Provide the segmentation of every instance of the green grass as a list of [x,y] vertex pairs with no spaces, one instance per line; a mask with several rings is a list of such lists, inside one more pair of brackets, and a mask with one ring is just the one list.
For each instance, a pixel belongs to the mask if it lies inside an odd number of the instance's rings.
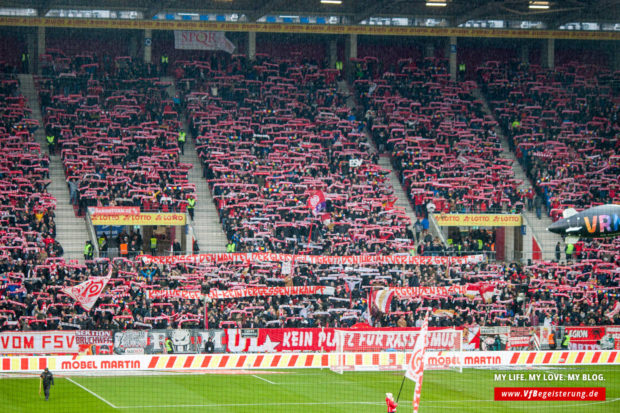
[[[0,378],[0,412],[160,412],[250,412],[254,413],[315,412],[385,412],[385,392],[392,392],[396,398],[402,379],[402,373],[388,372],[348,372],[340,375],[327,370],[289,370],[271,374],[257,371],[255,375],[221,375],[217,374],[121,376],[114,377],[72,376],[67,378],[57,373],[48,403],[38,394],[39,378]],[[597,366],[547,370],[465,370],[461,373],[453,371],[425,371],[420,412],[537,412],[544,409],[563,413],[577,411],[589,413],[620,411],[620,367],[611,366],[601,367]],[[493,401],[493,387],[606,387],[607,397],[606,402],[497,402]],[[527,380],[529,373],[543,374],[550,373],[576,373],[603,374],[604,382],[585,381],[495,381],[495,374],[524,373]],[[401,395],[399,412],[410,412],[414,384],[406,379]]]

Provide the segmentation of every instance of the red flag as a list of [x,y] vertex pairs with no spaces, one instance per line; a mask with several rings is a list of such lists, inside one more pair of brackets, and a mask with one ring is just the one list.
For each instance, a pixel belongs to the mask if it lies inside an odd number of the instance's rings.
[[322,190],[317,190],[309,196],[307,203],[307,207],[310,208],[313,215],[317,215],[325,210],[326,204],[326,200],[325,195]]
[[428,332],[428,317],[429,313],[427,311],[421,329],[416,341],[410,362],[407,366],[405,376],[416,383],[415,386],[413,403],[414,413],[418,413],[421,394],[421,390],[423,378],[424,362],[424,356],[426,348],[426,343]]
[[90,277],[87,281],[72,287],[67,287],[61,290],[77,301],[86,311],[90,311],[93,306],[105,288],[111,277],[112,271],[111,266],[107,276],[101,277]]

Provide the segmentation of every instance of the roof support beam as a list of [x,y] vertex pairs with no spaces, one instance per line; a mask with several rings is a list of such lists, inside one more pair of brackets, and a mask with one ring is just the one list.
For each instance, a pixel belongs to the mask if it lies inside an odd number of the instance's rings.
[[470,20],[483,19],[489,15],[493,12],[497,10],[497,3],[486,3],[481,6],[475,8],[466,13],[455,18],[453,22],[455,27]]
[[273,10],[278,8],[282,5],[288,2],[285,0],[270,0],[262,6],[254,11],[247,14],[248,22],[254,22],[268,13],[273,12]]
[[54,0],[44,0],[40,2],[40,6],[36,8],[37,12],[38,17],[45,17],[46,14],[51,10],[52,2]]
[[352,18],[352,24],[358,24],[362,21],[367,19],[373,16],[376,12],[380,11],[386,7],[388,3],[395,4],[399,3],[399,0],[391,2],[387,0],[380,0],[375,2],[369,7],[362,10],[356,14]]

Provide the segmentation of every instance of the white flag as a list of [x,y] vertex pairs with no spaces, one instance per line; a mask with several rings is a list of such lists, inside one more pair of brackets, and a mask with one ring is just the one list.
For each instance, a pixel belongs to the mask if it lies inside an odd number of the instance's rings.
[[111,277],[112,272],[111,266],[107,276],[101,277],[91,277],[86,281],[75,286],[62,289],[62,292],[70,296],[78,302],[86,311],[90,311],[103,291]]
[[175,41],[175,49],[190,50],[222,50],[231,53],[235,50],[235,45],[231,41],[227,39],[224,32],[202,31],[174,31]]
[[420,400],[424,366],[424,356],[426,348],[426,341],[428,333],[428,313],[427,311],[422,325],[420,333],[417,337],[412,356],[410,362],[407,366],[405,376],[416,383],[415,386],[413,402],[414,409],[414,413],[418,413]]
[[394,290],[387,288],[376,291],[373,291],[373,303],[381,313],[388,313],[390,309],[392,299],[394,295]]

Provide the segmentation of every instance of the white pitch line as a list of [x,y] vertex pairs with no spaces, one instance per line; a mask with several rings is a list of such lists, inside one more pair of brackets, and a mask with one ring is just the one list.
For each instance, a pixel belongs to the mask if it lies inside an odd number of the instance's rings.
[[107,404],[111,407],[115,409],[119,408],[94,392],[92,391],[68,377],[64,378],[69,381],[84,390],[102,401]]
[[275,385],[278,384],[271,381],[264,378],[260,377],[256,375],[252,375],[252,377],[254,377],[258,379],[262,380],[271,384]]
[[173,408],[185,408],[206,407],[204,408],[213,407],[247,407],[274,406],[298,406],[321,405],[334,405],[338,404],[351,405],[384,405],[385,401],[379,402],[365,402],[361,401],[345,402],[338,402],[332,401],[330,402],[301,402],[297,403],[293,402],[287,403],[257,403],[235,404],[207,404],[185,405],[161,405],[139,406],[119,406],[118,409],[143,409],[152,408],[156,409]]
[[[185,405],[159,405],[137,406],[119,406],[114,408],[121,409],[156,409],[179,408],[193,408],[200,407],[204,408],[217,407],[249,407],[272,406],[300,406],[323,405],[333,405],[337,404],[350,405],[383,405],[385,402],[375,402],[357,401],[349,402],[333,401],[331,402],[320,402],[262,403],[230,404],[207,404]],[[552,406],[545,406],[544,409],[554,409],[570,407],[603,404],[613,403],[619,401],[620,399],[616,398],[611,400],[586,403]],[[430,401],[421,403],[424,405],[435,403],[473,402],[496,402],[493,400],[452,400],[448,401]],[[462,409],[462,406],[458,407],[442,406],[426,406],[430,409]],[[491,406],[478,406],[477,409],[496,409],[498,404]],[[539,409],[542,407],[540,406],[521,406],[520,409]],[[411,401],[405,401],[400,404],[408,405],[411,404]]]
[[[545,410],[549,409],[553,410],[554,409],[572,407],[577,407],[593,405],[613,403],[620,400],[619,398],[604,401],[586,402],[580,402],[577,404],[573,404],[552,406],[544,405]],[[433,409],[462,409],[462,406],[453,407],[449,406],[428,406],[428,408]],[[481,410],[484,409],[495,409],[501,405],[496,404],[492,406],[478,406],[475,408]],[[519,406],[519,409],[539,409],[543,408],[543,407],[539,405],[537,406]],[[427,402],[422,403],[424,406]]]

